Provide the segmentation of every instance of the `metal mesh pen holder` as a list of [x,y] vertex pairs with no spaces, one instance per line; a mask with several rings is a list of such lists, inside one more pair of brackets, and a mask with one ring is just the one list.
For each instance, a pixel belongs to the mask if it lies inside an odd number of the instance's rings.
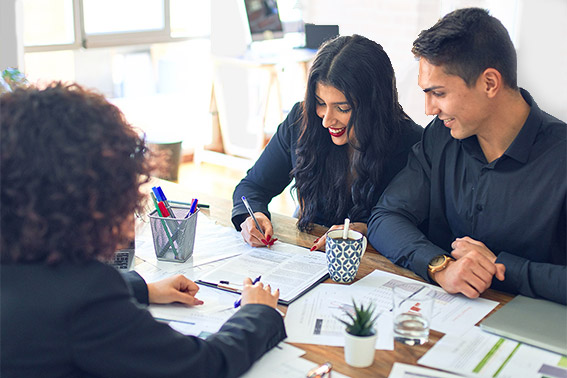
[[177,262],[184,262],[192,256],[193,252],[197,221],[198,208],[193,214],[189,215],[189,208],[171,206],[171,212],[175,217],[160,217],[156,210],[149,214],[153,240],[155,250],[157,259],[162,261]]

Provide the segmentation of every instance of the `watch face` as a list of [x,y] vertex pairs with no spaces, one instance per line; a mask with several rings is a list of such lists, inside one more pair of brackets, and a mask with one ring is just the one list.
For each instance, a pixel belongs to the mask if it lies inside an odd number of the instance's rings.
[[431,260],[430,265],[434,267],[441,265],[445,260],[445,257],[442,255],[440,255],[435,257]]

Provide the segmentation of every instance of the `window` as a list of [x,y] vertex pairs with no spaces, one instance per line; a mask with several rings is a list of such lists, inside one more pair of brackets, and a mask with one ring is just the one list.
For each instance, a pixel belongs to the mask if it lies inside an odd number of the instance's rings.
[[184,39],[209,37],[210,31],[210,2],[201,0],[23,0],[24,18],[24,45],[26,53],[70,49],[119,46],[179,41]]
[[34,0],[23,0],[24,24],[24,46],[36,46],[35,51],[45,51],[44,46],[50,46],[49,50],[58,50],[64,48],[70,48],[79,47],[79,43],[76,42],[73,0],[52,0],[48,1]]
[[210,94],[212,78],[210,58],[210,0],[22,0],[24,35],[24,71],[30,81],[41,86],[52,81],[76,82],[88,88],[95,88],[123,110],[130,123],[146,132],[149,140],[157,140],[157,136],[169,135],[185,142],[184,148],[209,143],[207,133],[203,133],[203,125],[211,124],[209,109]]
[[87,36],[92,35],[101,35],[113,33],[120,33],[150,31],[156,31],[163,30],[165,26],[164,17],[164,0],[83,0],[84,29]]

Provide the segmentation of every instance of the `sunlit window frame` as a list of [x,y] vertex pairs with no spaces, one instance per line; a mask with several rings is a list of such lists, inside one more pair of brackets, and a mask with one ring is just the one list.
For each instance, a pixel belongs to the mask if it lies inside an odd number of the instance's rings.
[[24,53],[55,51],[85,48],[109,47],[140,44],[147,44],[182,41],[191,39],[209,37],[209,35],[195,35],[184,37],[171,37],[170,14],[170,0],[163,0],[164,12],[164,26],[162,30],[121,33],[110,33],[102,35],[86,35],[84,28],[83,0],[73,0],[74,43],[65,44],[24,46]]

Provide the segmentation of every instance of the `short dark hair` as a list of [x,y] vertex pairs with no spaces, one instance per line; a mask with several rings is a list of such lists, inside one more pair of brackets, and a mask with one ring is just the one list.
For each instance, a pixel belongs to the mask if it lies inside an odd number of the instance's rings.
[[513,89],[517,89],[517,59],[515,49],[507,31],[500,21],[489,14],[487,10],[476,8],[466,8],[456,10],[446,15],[432,27],[421,32],[413,44],[412,53],[419,58],[424,58],[433,65],[443,66],[446,73],[461,77],[469,87],[473,86],[481,73],[488,68],[493,68],[500,72],[506,85]]
[[142,195],[138,187],[148,179],[150,167],[145,152],[146,148],[143,138],[127,122],[118,108],[105,100],[103,96],[73,84],[54,83],[43,89],[31,87],[19,89],[0,97],[1,122],[0,127],[1,257],[2,263],[33,262],[54,263],[64,261],[78,262],[111,257],[119,244],[126,242],[125,224],[141,207]]

